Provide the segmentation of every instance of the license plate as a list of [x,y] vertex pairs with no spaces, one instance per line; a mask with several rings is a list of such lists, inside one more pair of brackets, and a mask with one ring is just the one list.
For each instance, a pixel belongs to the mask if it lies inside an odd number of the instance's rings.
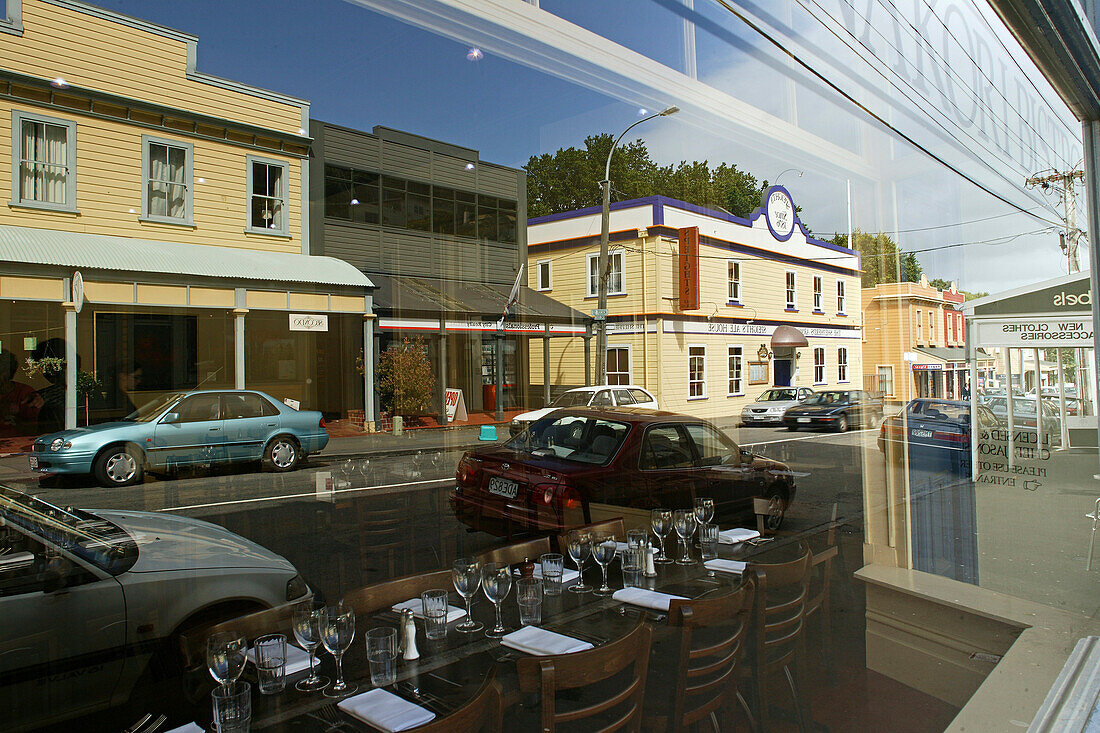
[[915,429],[911,431],[912,436],[918,438],[931,438],[933,434],[933,430]]
[[30,456],[29,459],[30,468],[33,470],[37,470],[39,467],[39,460],[37,456]]
[[797,422],[800,423],[809,423],[811,422],[811,418],[807,417],[799,417],[801,418],[797,418]]
[[515,498],[517,494],[518,488],[517,482],[497,477],[491,477],[489,481],[488,488],[488,492],[508,498]]

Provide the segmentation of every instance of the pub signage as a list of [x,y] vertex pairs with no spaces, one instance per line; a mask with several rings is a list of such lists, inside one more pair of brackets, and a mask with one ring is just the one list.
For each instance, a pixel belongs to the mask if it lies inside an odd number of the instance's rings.
[[679,260],[678,265],[679,289],[679,310],[692,310],[700,308],[699,263],[699,227],[688,227],[678,229]]

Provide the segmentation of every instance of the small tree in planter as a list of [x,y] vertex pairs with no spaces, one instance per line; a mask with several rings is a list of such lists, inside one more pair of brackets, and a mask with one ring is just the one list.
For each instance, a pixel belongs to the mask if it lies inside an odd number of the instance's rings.
[[[37,360],[27,358],[24,370],[30,377],[41,375],[52,383],[61,383],[66,367],[65,359],[57,357],[47,356]],[[103,386],[94,373],[78,369],[76,377],[76,388],[78,400],[83,400],[85,411],[85,425],[90,423],[90,402],[93,397],[99,399],[105,395]]]
[[426,412],[430,408],[435,382],[426,346],[420,338],[413,339],[405,338],[401,342],[383,352],[379,357],[377,381],[381,407],[395,415],[412,416]]

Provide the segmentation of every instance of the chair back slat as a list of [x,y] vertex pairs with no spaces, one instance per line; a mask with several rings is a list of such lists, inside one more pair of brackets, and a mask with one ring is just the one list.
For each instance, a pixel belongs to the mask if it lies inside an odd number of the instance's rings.
[[417,733],[449,733],[481,731],[485,733],[501,733],[503,726],[503,698],[500,686],[495,677],[495,669],[489,674],[476,695],[470,702],[446,716],[416,728]]
[[271,633],[283,633],[290,638],[292,633],[292,620],[293,610],[298,602],[293,602],[243,615],[227,620],[191,628],[179,637],[182,659],[185,669],[205,666],[205,651],[206,639],[214,633],[226,631],[237,633],[246,638],[250,645],[255,638]]
[[622,516],[610,519],[579,526],[569,527],[558,535],[557,539],[558,551],[564,555],[567,554],[566,549],[569,534],[576,530],[582,530],[594,534],[604,533],[614,535],[615,539],[621,541],[627,541],[624,521]]
[[543,537],[495,548],[475,555],[476,559],[483,563],[495,562],[510,565],[523,562],[525,558],[537,563],[540,556],[551,551],[549,537]]
[[451,590],[452,584],[451,574],[448,569],[425,574],[412,575],[362,587],[347,593],[343,599],[344,603],[351,606],[357,614],[365,614],[387,609],[396,604],[418,597],[426,590],[437,589]]
[[[619,639],[599,647],[576,653],[542,657],[522,657],[516,663],[520,688],[524,693],[541,693],[541,730],[545,733],[552,733],[558,725],[587,720],[592,727],[585,726],[585,730],[596,730],[606,733],[622,729],[638,731],[641,723],[640,713],[647,675],[653,628],[644,622],[640,622],[631,632]],[[605,686],[615,688],[598,698],[586,700],[583,706],[572,706],[562,711],[558,695],[562,691],[583,689],[591,696],[602,693]],[[616,716],[612,722],[606,724],[601,717],[609,713]]]

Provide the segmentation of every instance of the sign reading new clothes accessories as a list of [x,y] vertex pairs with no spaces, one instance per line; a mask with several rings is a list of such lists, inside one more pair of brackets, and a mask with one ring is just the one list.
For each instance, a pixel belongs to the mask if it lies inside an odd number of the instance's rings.
[[327,314],[292,314],[289,314],[289,331],[303,331],[328,332],[328,318]]
[[699,263],[699,227],[688,227],[678,229],[679,259],[678,263],[679,297],[679,310],[691,310],[700,308]]

